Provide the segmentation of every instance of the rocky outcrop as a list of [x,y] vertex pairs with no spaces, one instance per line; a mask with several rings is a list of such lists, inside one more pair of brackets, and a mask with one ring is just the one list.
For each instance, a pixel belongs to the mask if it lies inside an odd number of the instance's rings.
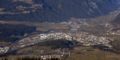
[[22,48],[23,47],[32,45],[37,44],[37,43],[46,41],[51,40],[61,40],[59,39],[70,40],[71,41],[72,40],[72,36],[66,33],[51,33],[47,34],[35,34],[37,35],[27,37],[20,40],[14,44],[13,45],[14,48],[12,49],[17,48]]
[[8,52],[9,48],[10,47],[0,47],[0,54],[3,54]]
[[81,45],[88,46],[101,45],[106,46],[110,48],[112,47],[109,43],[113,40],[111,39],[110,39],[107,37],[100,36],[102,37],[98,36],[100,37],[90,34],[89,34],[85,32],[81,32],[81,33],[76,34],[76,36],[74,36],[74,40],[78,41],[79,42],[83,44]]
[[12,45],[7,47],[8,48],[5,47],[0,49],[1,53],[0,51],[0,54],[8,53],[6,52],[15,50],[29,46],[42,42],[53,40],[58,40],[62,39],[63,40],[67,40],[71,41],[74,40],[80,43],[84,46],[88,46],[101,45],[108,47],[108,48],[112,48],[112,47],[109,43],[112,41],[105,37],[99,37],[92,35],[89,34],[84,32],[80,32],[82,33],[75,33],[77,34],[71,33],[54,33],[42,34],[38,34],[26,37],[13,44]]

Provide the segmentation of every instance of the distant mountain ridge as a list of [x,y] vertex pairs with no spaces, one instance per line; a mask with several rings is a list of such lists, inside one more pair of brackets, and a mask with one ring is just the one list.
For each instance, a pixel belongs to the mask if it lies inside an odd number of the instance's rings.
[[9,20],[26,21],[39,21],[43,22],[45,21],[52,22],[56,22],[63,21],[67,20],[72,17],[83,18],[89,18],[103,15],[107,14],[112,11],[113,11],[119,7],[120,6],[118,2],[120,0],[0,0],[0,20]]

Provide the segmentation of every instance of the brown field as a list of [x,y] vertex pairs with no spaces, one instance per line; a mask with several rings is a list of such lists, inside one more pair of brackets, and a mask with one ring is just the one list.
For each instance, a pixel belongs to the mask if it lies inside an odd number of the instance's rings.
[[71,56],[66,60],[120,60],[120,54],[117,54],[112,52],[99,50],[100,49],[94,49],[90,47],[78,47],[76,48],[75,48],[71,54]]

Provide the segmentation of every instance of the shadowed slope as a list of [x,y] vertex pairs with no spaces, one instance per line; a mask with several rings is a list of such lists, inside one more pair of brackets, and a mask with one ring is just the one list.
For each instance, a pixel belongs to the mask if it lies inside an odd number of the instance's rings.
[[0,8],[2,8],[4,9],[0,11],[0,20],[10,20],[27,21],[42,21],[42,22],[46,21],[53,22],[57,22],[67,20],[72,17],[85,18],[89,18],[103,15],[107,14],[112,11],[116,9],[119,6],[117,1],[119,0],[0,0]]

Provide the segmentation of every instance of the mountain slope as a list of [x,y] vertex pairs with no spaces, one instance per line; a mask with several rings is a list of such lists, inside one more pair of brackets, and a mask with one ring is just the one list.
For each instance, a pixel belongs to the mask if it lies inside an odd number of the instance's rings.
[[113,24],[118,25],[120,26],[120,13],[116,18],[116,19],[112,21]]
[[119,7],[118,1],[120,0],[0,0],[0,20],[10,20],[27,21],[43,21],[41,22],[45,21],[54,22],[52,21],[57,22],[67,20],[72,17],[83,18],[89,18],[103,15],[107,14],[112,11],[116,9],[117,9],[118,5]]

